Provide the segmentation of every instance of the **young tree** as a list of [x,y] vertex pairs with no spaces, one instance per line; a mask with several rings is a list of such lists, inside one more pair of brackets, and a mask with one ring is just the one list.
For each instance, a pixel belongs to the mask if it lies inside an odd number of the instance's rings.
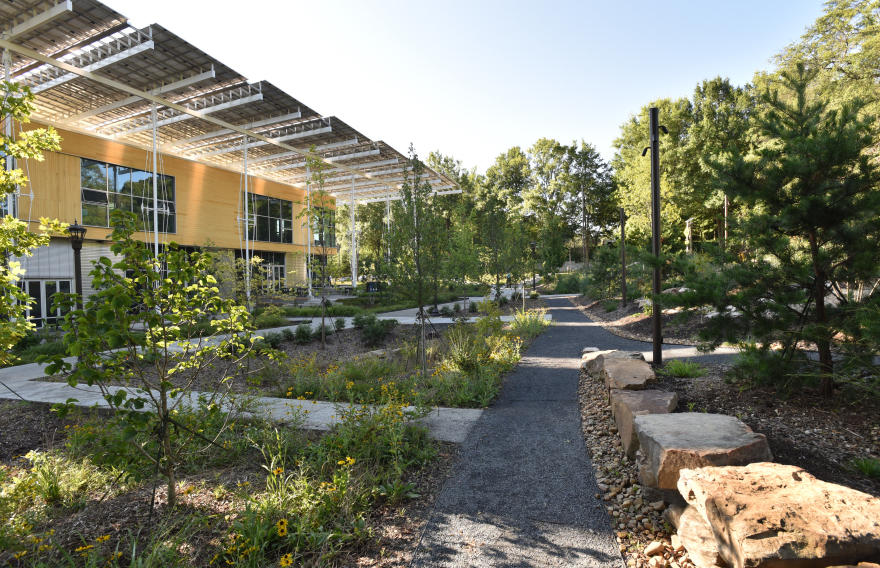
[[480,231],[481,240],[484,250],[484,263],[485,271],[493,283],[496,301],[501,297],[502,282],[508,272],[507,259],[505,252],[508,246],[509,232],[509,223],[508,214],[501,199],[493,194],[489,194],[479,213]]
[[[785,337],[792,346],[802,339],[817,344],[822,395],[830,398],[834,384],[832,346],[848,312],[828,304],[827,297],[840,289],[837,283],[875,272],[880,256],[880,173],[876,160],[866,152],[876,141],[875,118],[860,116],[865,103],[857,100],[831,110],[826,97],[811,98],[809,94],[819,72],[799,64],[793,72],[783,71],[778,82],[785,92],[765,92],[761,97],[764,107],[753,121],[751,152],[740,154],[734,146],[708,162],[718,174],[722,190],[741,200],[748,212],[738,233],[749,246],[751,261],[731,264],[722,276],[704,288],[723,315],[713,320],[716,341],[732,332],[751,333],[765,343]],[[731,318],[724,310],[730,304],[743,313],[743,318]]]
[[[296,219],[304,219],[313,241],[312,248],[315,252],[308,260],[310,282],[314,283],[314,275],[316,271],[320,277],[321,327],[321,350],[326,348],[325,328],[326,324],[326,288],[328,272],[327,262],[330,249],[335,247],[333,229],[335,217],[335,212],[329,208],[336,202],[324,188],[327,177],[326,171],[331,167],[319,159],[309,157],[305,160],[310,172],[307,182],[308,188],[306,199],[296,202],[303,207]],[[311,153],[316,152],[316,148],[314,144],[310,148]]]
[[[95,290],[82,309],[77,309],[78,294],[62,294],[55,304],[67,311],[63,326],[68,355],[79,357],[75,367],[57,355],[46,368],[47,374],[67,373],[68,384],[98,386],[123,430],[123,437],[168,480],[168,505],[173,508],[176,503],[175,467],[198,442],[194,432],[206,421],[217,415],[229,398],[229,379],[241,370],[243,362],[252,355],[252,336],[248,310],[233,300],[221,298],[214,278],[208,274],[209,260],[203,252],[187,253],[171,242],[157,259],[147,244],[133,239],[138,219],[135,214],[116,211],[111,217],[114,260],[102,256],[91,272]],[[213,388],[195,398],[191,390],[209,370],[217,377]],[[133,388],[120,389],[111,385],[118,380]],[[56,405],[61,415],[68,411],[68,405]],[[176,412],[187,408],[187,419]],[[159,452],[149,451],[153,441]]]
[[438,214],[439,204],[430,184],[421,177],[425,168],[411,144],[408,159],[405,166],[404,179],[399,198],[393,206],[393,221],[389,235],[391,257],[387,266],[390,283],[395,292],[415,302],[422,317],[422,330],[421,355],[423,372],[427,373],[427,362],[425,348],[425,324],[424,309],[433,294],[436,300],[436,290],[443,264],[443,251],[447,237],[442,216]]
[[[0,249],[5,257],[0,265],[0,293],[5,297],[0,306],[0,366],[11,364],[15,358],[8,351],[35,326],[27,319],[27,309],[32,300],[17,284],[24,272],[18,259],[32,254],[32,250],[49,244],[51,232],[65,233],[67,225],[41,217],[39,234],[30,233],[28,223],[18,220],[9,211],[0,224]],[[0,137],[4,158],[0,158],[0,196],[5,202],[8,195],[27,185],[28,179],[20,168],[6,168],[8,159],[34,159],[42,162],[44,150],[60,151],[60,139],[54,129],[38,129],[20,133],[18,140],[5,134],[7,124],[14,122],[27,123],[34,110],[35,97],[28,88],[15,83],[2,82],[3,97],[0,103]]]
[[597,238],[601,230],[618,223],[617,204],[614,194],[614,187],[609,166],[603,161],[595,146],[582,141],[579,148],[576,141],[567,149],[568,171],[570,190],[570,215],[575,223],[580,224],[583,243],[583,256],[585,269],[589,264],[590,242],[595,232]]

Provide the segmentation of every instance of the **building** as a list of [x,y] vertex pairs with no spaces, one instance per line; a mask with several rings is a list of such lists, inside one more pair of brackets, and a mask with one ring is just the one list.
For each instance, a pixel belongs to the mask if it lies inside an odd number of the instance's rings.
[[[311,193],[305,155],[313,145],[316,157],[327,166],[325,187],[338,203],[395,200],[404,172],[405,157],[385,143],[367,137],[337,117],[323,115],[266,81],[252,82],[159,24],[138,29],[130,26],[126,18],[109,7],[93,0],[8,0],[0,5],[4,78],[27,85],[38,98],[31,124],[8,123],[7,133],[47,126],[56,128],[62,139],[61,152],[47,152],[43,162],[28,160],[8,167],[21,167],[31,182],[0,207],[31,223],[34,231],[41,216],[71,223],[77,219],[88,228],[82,254],[84,274],[90,270],[90,261],[109,254],[108,217],[113,210],[133,211],[141,218],[145,230],[136,236],[156,247],[172,240],[184,246],[200,246],[210,242],[217,247],[263,258],[273,284],[290,286],[307,282],[306,259],[321,236],[311,233],[298,216]],[[34,299],[30,317],[36,321],[53,317],[48,308],[53,293],[73,289],[73,257],[67,238],[53,238],[51,244],[23,261],[25,288]],[[450,178],[429,170],[425,176],[439,194],[458,192]],[[332,231],[324,236],[326,245],[335,245]],[[83,295],[93,293],[87,277]]]

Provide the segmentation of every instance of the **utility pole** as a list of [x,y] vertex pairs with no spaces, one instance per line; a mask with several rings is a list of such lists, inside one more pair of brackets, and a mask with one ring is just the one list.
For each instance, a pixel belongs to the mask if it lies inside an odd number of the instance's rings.
[[623,208],[619,208],[620,216],[620,237],[621,259],[621,295],[622,297],[620,307],[625,308],[627,304],[626,264],[625,239],[625,224],[627,217]]
[[658,302],[661,291],[661,273],[659,262],[661,250],[660,241],[660,184],[659,161],[659,131],[661,127],[666,133],[666,128],[659,125],[659,110],[656,106],[649,109],[650,146],[651,154],[651,183],[652,205],[652,253],[658,263],[653,270],[653,284],[652,288],[653,294],[652,304],[653,324],[653,365],[662,365],[662,311]]

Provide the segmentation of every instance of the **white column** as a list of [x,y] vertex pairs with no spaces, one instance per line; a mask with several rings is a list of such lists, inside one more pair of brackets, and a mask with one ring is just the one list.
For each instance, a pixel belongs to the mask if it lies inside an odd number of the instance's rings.
[[306,274],[308,283],[308,293],[309,297],[312,297],[312,286],[311,263],[311,248],[313,239],[311,229],[312,221],[311,216],[310,187],[311,183],[310,168],[307,164],[306,169],[307,201],[307,212],[306,216],[307,222],[307,240]]
[[245,238],[244,257],[245,269],[244,273],[245,283],[245,292],[248,309],[250,308],[250,298],[251,294],[250,281],[251,274],[250,253],[250,242],[249,238],[250,220],[249,204],[248,183],[248,166],[247,137],[243,136],[243,171],[244,181],[243,185],[244,191],[244,234]]
[[356,223],[355,208],[355,195],[354,190],[355,186],[354,175],[351,175],[351,197],[349,205],[350,209],[350,216],[351,222],[350,226],[351,232],[351,262],[352,286],[356,286],[357,282],[357,241],[355,223]]
[[153,186],[153,206],[154,244],[154,253],[157,260],[159,256],[159,234],[158,211],[158,174],[157,170],[158,166],[157,153],[158,149],[157,132],[157,106],[154,101],[151,105],[152,137],[152,144],[153,174],[152,178]]
[[[5,81],[10,82],[11,78],[10,65],[11,67],[11,55],[8,49],[5,49],[2,56],[4,69],[4,75]],[[10,216],[14,214],[14,205],[15,195],[11,193],[6,194],[7,212]],[[13,133],[12,130],[13,126],[12,121],[12,117],[8,115],[6,122],[5,129],[5,133],[8,139],[11,139]],[[13,169],[12,156],[5,156],[5,169],[8,171]]]

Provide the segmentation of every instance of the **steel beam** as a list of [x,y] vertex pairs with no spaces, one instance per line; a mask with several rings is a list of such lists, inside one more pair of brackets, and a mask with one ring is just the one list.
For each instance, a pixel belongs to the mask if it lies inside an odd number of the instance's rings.
[[[350,154],[325,158],[324,162],[335,163],[339,161],[375,155],[379,155],[382,151],[378,149]],[[268,169],[262,171],[263,174],[292,169],[297,169],[306,167],[306,162],[299,162],[294,164],[289,164],[281,166],[271,167]],[[336,169],[339,170],[351,171],[347,168],[343,166]]]
[[[155,43],[151,40],[149,40],[95,62],[82,68],[72,67],[90,73],[97,70],[153,48]],[[31,91],[35,94],[60,85],[75,79],[78,73],[73,72],[69,72],[65,74],[46,81],[31,87]]]
[[[202,111],[209,113],[236,107],[263,99],[262,93],[256,93],[256,94],[232,100],[212,106],[203,108]],[[114,132],[113,137],[118,138],[128,136],[152,129],[153,125],[150,122],[130,129]],[[194,118],[193,116],[186,114],[182,114],[158,121],[155,126],[160,127],[171,124]]]
[[[290,151],[272,155],[249,161],[251,164],[277,160],[301,154],[296,151]],[[330,149],[358,144],[359,142],[356,136],[356,138],[343,141],[316,146],[316,151],[320,151]],[[242,161],[237,161],[230,164],[231,166],[242,165]],[[310,148],[301,148],[300,150],[308,152]],[[255,169],[270,167],[271,166],[261,166]]]
[[[328,126],[310,130],[306,130],[287,135],[270,138],[251,143],[247,145],[247,149],[263,146],[267,144],[278,142],[284,142],[290,140],[304,138],[324,133],[332,132],[332,127]],[[202,158],[244,150],[242,144],[216,150],[200,153],[191,154],[193,157]],[[253,138],[257,133],[252,133]]]
[[[360,177],[368,179],[374,179],[372,175],[347,166],[336,164],[324,157],[310,152],[295,148],[281,141],[258,134],[211,116],[205,112],[194,110],[162,98],[156,95],[145,94],[132,87],[73,66],[35,51],[6,40],[0,40],[0,48],[5,48],[30,58],[59,68],[66,71],[129,94],[141,96],[145,99],[197,117],[211,124],[225,128],[229,128],[237,132],[301,155],[305,158],[312,158],[328,164],[336,166]],[[391,184],[384,184],[393,191],[398,191],[401,187]]]
[[[62,124],[71,124],[93,116],[99,115],[143,100],[142,96],[133,96],[69,117],[58,122]],[[147,92],[155,95],[174,90],[211,78],[216,78],[215,69],[211,70],[174,82],[153,89]]]
[[11,41],[16,39],[20,36],[40,27],[42,25],[51,21],[64,14],[73,10],[71,0],[66,0],[57,4],[51,8],[15,26],[11,30],[2,33],[2,38]]
[[[362,169],[387,165],[397,164],[400,161],[396,158],[360,164],[356,164],[352,166],[358,169]],[[373,176],[382,175],[388,175],[405,171],[403,168],[395,168],[391,169],[370,172]],[[305,179],[305,174],[298,174],[296,175],[279,178],[285,180],[294,181],[300,179]],[[344,179],[344,176],[340,176],[329,179],[328,181],[338,181]],[[335,168],[330,170],[325,170],[325,173],[329,173],[343,171],[343,170]]]
[[[215,131],[163,144],[161,148],[165,149],[180,145],[189,144],[233,133],[231,129],[221,129]],[[248,128],[256,128],[269,125],[282,123],[296,119],[301,118],[301,112],[297,112],[270,118],[254,122],[247,125]],[[263,131],[269,130],[272,128],[260,130]]]
[[[369,199],[361,199],[355,201],[359,204],[392,201],[401,199],[400,194],[392,195]],[[438,196],[463,193],[461,189],[452,190],[432,193],[431,196]],[[351,204],[348,200],[340,199],[336,199],[337,205]],[[447,187],[455,187],[451,185]]]

